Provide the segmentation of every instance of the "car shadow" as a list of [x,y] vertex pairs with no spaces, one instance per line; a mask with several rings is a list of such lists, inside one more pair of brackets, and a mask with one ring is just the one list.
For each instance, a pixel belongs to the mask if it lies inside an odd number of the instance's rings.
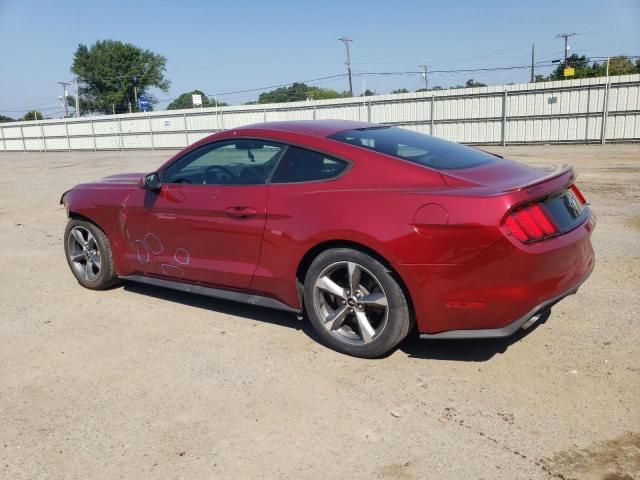
[[[180,291],[135,282],[125,281],[123,285],[124,290],[128,292],[152,297],[188,306],[212,311],[299,330],[315,341],[322,343],[307,318],[300,320],[292,313]],[[541,316],[539,321],[526,330],[520,330],[510,337],[493,339],[453,340],[421,340],[415,328],[397,348],[379,359],[383,359],[400,351],[410,357],[428,360],[462,361],[467,362],[482,362],[487,361],[497,354],[505,353],[509,346],[517,342],[534,331],[537,327],[546,322],[551,313],[550,309]]]
[[511,336],[502,338],[447,340],[422,340],[415,329],[398,348],[412,358],[436,360],[476,362],[483,362],[489,360],[495,355],[505,353],[509,346],[521,340],[547,321],[551,314],[551,309],[545,311],[537,322],[526,330],[521,329]]
[[152,297],[184,305],[249,319],[304,331],[311,330],[310,325],[306,322],[298,320],[295,314],[268,308],[216,298],[134,282],[124,281],[123,286],[124,290],[128,292]]

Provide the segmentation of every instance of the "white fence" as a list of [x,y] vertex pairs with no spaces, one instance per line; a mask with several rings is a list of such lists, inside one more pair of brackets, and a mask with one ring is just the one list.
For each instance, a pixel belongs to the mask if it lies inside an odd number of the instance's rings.
[[182,148],[214,132],[252,123],[283,120],[342,119],[366,121],[400,126],[455,141],[470,144],[565,143],[603,143],[611,141],[640,141],[640,74],[614,77],[459,89],[354,98],[274,104],[179,110],[144,113],[8,123],[0,124],[0,151],[59,151]]

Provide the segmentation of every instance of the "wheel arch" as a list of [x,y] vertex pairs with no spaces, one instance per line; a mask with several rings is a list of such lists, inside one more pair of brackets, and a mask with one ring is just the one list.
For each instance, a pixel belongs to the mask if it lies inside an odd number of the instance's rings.
[[[296,281],[300,287],[304,284],[304,279],[309,267],[315,258],[321,253],[327,250],[335,248],[350,248],[367,254],[376,259],[386,267],[394,279],[398,282],[406,297],[410,312],[413,321],[415,317],[415,312],[410,292],[402,277],[387,258],[374,249],[362,243],[350,240],[335,239],[321,242],[313,246],[304,254],[299,263],[296,272]],[[298,292],[302,292],[302,288],[298,288]]]
[[101,229],[104,233],[104,228],[96,221],[92,218],[86,216],[77,212],[69,210],[68,215],[69,219],[85,221],[90,223]]

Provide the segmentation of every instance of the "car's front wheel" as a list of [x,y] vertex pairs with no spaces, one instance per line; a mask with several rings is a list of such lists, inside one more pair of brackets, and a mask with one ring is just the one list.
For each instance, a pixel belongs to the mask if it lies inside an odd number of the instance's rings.
[[103,231],[95,225],[89,222],[77,219],[70,219],[65,230],[64,239],[64,247],[67,261],[72,272],[80,284],[89,289],[100,290],[112,287],[119,282],[113,264],[112,254],[109,242]]
[[386,354],[397,346],[408,334],[411,324],[411,318],[407,300],[401,287],[391,273],[381,262],[364,252],[347,248],[336,248],[324,251],[315,258],[308,269],[304,283],[304,301],[307,314],[314,328],[325,343],[336,350],[350,355],[367,358],[374,358]]

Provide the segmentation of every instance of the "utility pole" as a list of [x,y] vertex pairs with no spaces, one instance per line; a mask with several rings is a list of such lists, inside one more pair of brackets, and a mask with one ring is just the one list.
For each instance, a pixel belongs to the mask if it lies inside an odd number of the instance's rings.
[[568,68],[567,61],[567,53],[569,49],[568,42],[568,38],[577,35],[577,33],[560,33],[562,34],[557,34],[555,38],[563,38],[564,40],[564,69]]
[[338,39],[345,44],[346,50],[346,60],[345,64],[347,65],[349,82],[349,96],[353,97],[352,74],[351,68],[350,53],[349,43],[353,41],[353,40],[349,38],[346,35]]
[[78,83],[78,79],[76,76],[75,81],[75,87],[76,91],[75,100],[75,115],[78,119],[80,117],[79,88]]
[[63,88],[63,97],[62,95],[63,101],[63,106],[64,118],[68,117],[67,93],[67,91],[66,86],[70,84],[69,82],[61,81],[57,82],[55,82],[61,84]]
[[428,79],[427,75],[428,69],[428,65],[419,65],[423,70],[423,76],[425,84],[425,90],[428,90]]
[[535,82],[535,45],[532,45],[531,58],[531,75],[530,82],[533,83]]
[[138,79],[137,77],[133,77],[134,93],[134,105],[135,105],[138,110],[139,108],[138,102],[137,87]]

